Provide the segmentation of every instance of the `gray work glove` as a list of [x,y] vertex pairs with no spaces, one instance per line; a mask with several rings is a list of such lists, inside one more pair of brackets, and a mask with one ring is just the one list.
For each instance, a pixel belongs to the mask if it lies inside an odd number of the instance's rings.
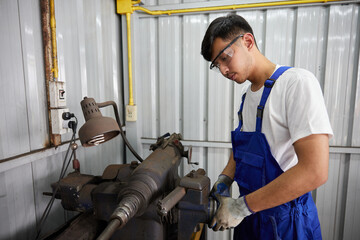
[[252,214],[253,213],[248,207],[245,201],[244,196],[237,199],[235,199],[218,195],[217,198],[220,203],[220,205],[210,225],[209,225],[214,231],[218,231],[218,230],[222,231],[226,229],[233,228],[240,224],[244,218]]
[[232,179],[226,175],[222,174],[220,174],[217,181],[214,184],[210,193],[210,194],[213,198],[217,199],[217,195],[230,197],[230,188],[233,181],[233,179]]

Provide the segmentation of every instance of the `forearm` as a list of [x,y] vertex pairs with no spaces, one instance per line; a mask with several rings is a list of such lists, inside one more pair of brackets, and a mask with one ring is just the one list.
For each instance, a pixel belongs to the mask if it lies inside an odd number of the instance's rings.
[[290,201],[306,193],[315,189],[326,182],[328,169],[328,139],[327,135],[316,135],[305,139],[296,144],[294,144],[295,150],[298,156],[298,164],[282,174],[277,178],[265,186],[254,192],[246,196],[247,203],[252,210],[256,212],[277,206]]
[[235,162],[233,157],[233,153],[231,150],[231,156],[230,154],[229,160],[225,168],[224,169],[221,174],[222,174],[226,175],[232,179],[234,179],[235,172],[236,166],[236,162]]
[[305,171],[298,166],[296,166],[281,175],[273,181],[268,184],[262,188],[246,196],[246,199],[249,206],[254,212],[256,212],[277,206],[283,204],[292,200],[310,191],[314,190],[317,186],[317,184],[314,185],[314,180],[311,175],[304,174]]

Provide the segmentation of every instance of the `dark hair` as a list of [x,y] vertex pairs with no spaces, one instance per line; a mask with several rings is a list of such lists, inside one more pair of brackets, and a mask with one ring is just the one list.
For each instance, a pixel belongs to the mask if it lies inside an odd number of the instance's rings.
[[[250,33],[254,35],[251,27],[247,21],[242,17],[238,15],[234,14],[230,14],[224,17],[219,17],[212,21],[207,30],[203,39],[201,49],[201,53],[207,61],[211,61],[212,51],[212,44],[216,38],[220,38],[224,40],[231,40],[240,34],[245,33]],[[256,45],[256,40],[255,43]]]

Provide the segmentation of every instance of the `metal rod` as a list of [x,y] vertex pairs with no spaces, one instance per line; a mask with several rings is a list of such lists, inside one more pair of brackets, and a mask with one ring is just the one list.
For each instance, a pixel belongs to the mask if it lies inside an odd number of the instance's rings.
[[98,240],[106,240],[110,239],[113,234],[117,229],[120,225],[121,224],[120,220],[116,219],[113,219],[107,226],[103,232],[100,235],[97,239]]
[[158,205],[160,213],[164,216],[166,216],[171,209],[186,195],[186,189],[183,187],[178,186],[170,193],[163,199],[159,201]]

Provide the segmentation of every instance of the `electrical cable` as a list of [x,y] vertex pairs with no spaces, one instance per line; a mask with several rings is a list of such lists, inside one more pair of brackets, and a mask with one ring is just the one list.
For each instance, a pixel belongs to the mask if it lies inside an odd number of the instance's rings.
[[72,144],[75,143],[76,130],[77,124],[78,122],[76,117],[74,116],[76,120],[72,125],[71,128],[73,130],[73,134],[71,140],[70,140],[68,148],[65,155],[62,167],[60,173],[59,179],[57,183],[57,185],[47,206],[46,207],[40,220],[40,222],[37,228],[37,234],[35,240],[39,239],[42,228],[50,212],[54,202],[56,194],[60,187],[60,180],[64,177],[72,158],[74,154],[74,149],[72,152],[68,160],[67,159],[68,154]]
[[125,143],[125,144],[137,159],[141,162],[143,162],[143,160],[133,148],[130,143],[129,143],[125,134],[123,130],[122,129],[122,123],[121,123],[119,114],[116,103],[113,101],[106,101],[108,102],[98,103],[97,104],[99,108],[101,108],[110,105],[112,105],[114,110],[116,121],[118,124],[120,131],[120,133]]
[[143,162],[143,160],[137,153],[133,148],[129,142],[128,141],[125,134],[124,135],[124,131],[122,129],[121,125],[119,125],[120,131],[120,133],[126,145],[136,158],[141,162]]

